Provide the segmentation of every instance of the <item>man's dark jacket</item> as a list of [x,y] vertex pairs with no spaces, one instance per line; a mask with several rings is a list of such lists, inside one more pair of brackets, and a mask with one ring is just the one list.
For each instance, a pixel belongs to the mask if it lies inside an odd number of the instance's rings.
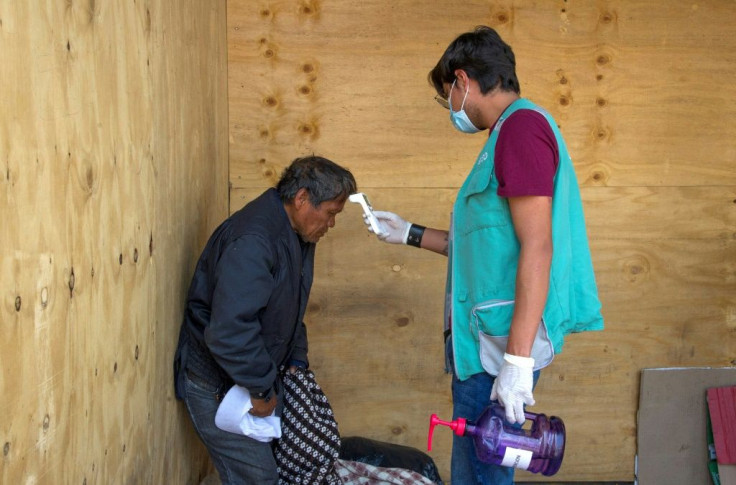
[[307,363],[307,336],[303,318],[313,278],[315,244],[302,242],[292,227],[276,189],[269,189],[223,222],[211,236],[197,264],[189,291],[174,365],[177,398],[181,398],[183,372],[189,372],[225,389],[234,383],[246,388],[254,395],[269,393],[276,386],[278,367],[294,359]]

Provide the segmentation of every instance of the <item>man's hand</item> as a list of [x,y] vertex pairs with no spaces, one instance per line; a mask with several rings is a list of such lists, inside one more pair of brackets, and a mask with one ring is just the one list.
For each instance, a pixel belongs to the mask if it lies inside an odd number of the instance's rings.
[[525,423],[524,405],[534,405],[535,403],[532,392],[534,359],[529,357],[523,357],[505,354],[503,364],[494,382],[490,396],[491,400],[497,400],[505,408],[506,418],[508,422],[521,424]]
[[268,399],[262,399],[252,398],[251,401],[253,407],[249,410],[249,413],[255,416],[260,417],[266,417],[271,415],[276,407],[278,400],[275,393]]
[[[383,236],[376,236],[381,240],[388,243],[397,244],[406,244],[407,238],[411,224],[396,214],[391,212],[381,211],[374,211],[374,215],[383,225],[387,231],[387,235]],[[373,232],[367,217],[364,216],[364,221],[367,225],[370,232]]]

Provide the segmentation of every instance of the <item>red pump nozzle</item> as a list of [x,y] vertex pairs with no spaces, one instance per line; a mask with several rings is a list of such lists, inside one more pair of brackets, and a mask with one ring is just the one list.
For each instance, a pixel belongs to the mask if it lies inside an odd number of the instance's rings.
[[431,447],[433,432],[436,425],[441,425],[450,427],[456,435],[462,436],[465,432],[466,422],[466,418],[458,418],[457,420],[449,422],[439,419],[436,414],[431,414],[430,421],[428,437],[428,451],[431,451]]

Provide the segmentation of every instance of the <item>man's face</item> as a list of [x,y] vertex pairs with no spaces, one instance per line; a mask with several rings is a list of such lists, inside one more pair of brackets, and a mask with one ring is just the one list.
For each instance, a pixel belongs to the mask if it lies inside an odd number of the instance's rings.
[[307,242],[316,243],[321,237],[325,235],[330,228],[334,227],[336,215],[342,212],[345,204],[346,198],[335,199],[322,202],[318,207],[313,206],[310,200],[307,192],[302,189],[297,194],[294,202],[295,208],[293,223],[295,231]]

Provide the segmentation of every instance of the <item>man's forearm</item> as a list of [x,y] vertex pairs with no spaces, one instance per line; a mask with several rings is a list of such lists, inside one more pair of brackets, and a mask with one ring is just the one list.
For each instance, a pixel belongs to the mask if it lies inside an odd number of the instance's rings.
[[515,307],[506,351],[510,354],[526,357],[531,356],[531,350],[546,303],[549,285],[549,278],[552,253],[551,246],[543,246],[534,249],[522,248],[520,255],[517,273]]

